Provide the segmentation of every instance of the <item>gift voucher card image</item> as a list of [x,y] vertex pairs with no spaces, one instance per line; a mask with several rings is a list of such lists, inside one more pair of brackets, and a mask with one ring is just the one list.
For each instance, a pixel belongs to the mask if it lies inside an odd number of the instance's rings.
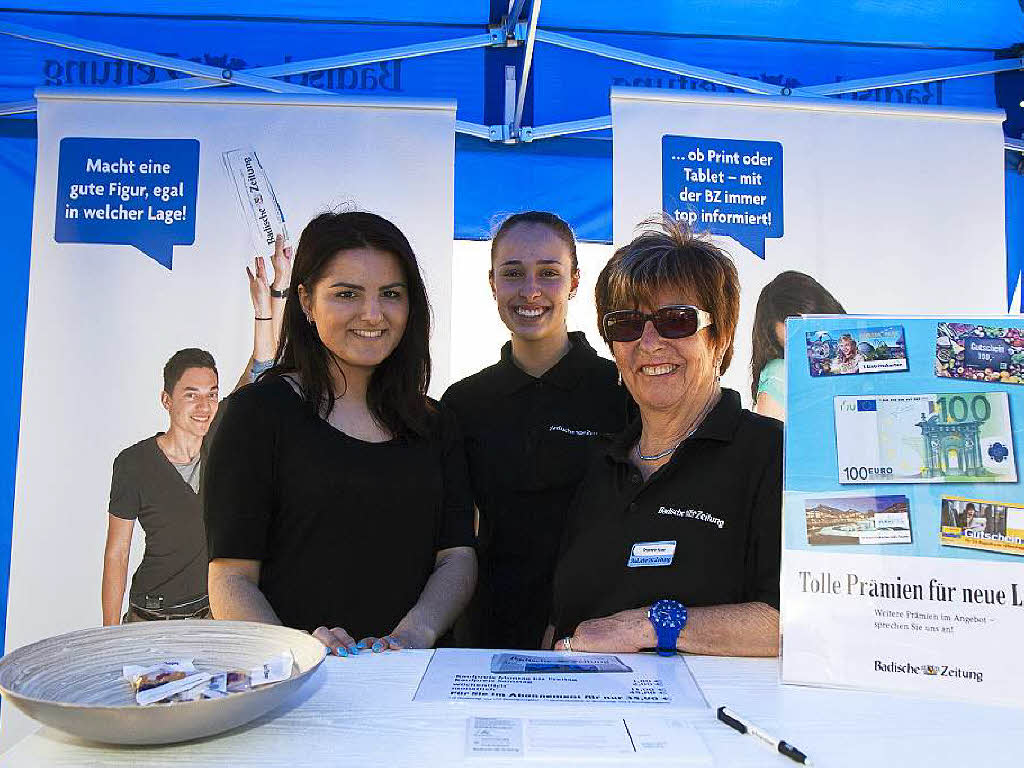
[[961,393],[872,396],[839,396],[834,399],[834,407],[837,447],[838,481],[842,484],[992,482],[1017,482],[1008,398],[1005,392]]
[[1024,383],[1024,327],[1004,327],[949,322],[937,324],[935,368],[936,376],[980,381],[1019,384]]
[[904,544],[912,542],[909,499],[904,495],[866,495],[842,497],[809,497],[804,500],[807,540],[810,545]]
[[905,336],[903,325],[891,326],[806,332],[806,349],[811,377],[902,371],[908,370]]
[[1012,503],[943,496],[941,504],[940,542],[943,546],[951,546],[978,549],[1006,554],[1024,555],[1024,506]]

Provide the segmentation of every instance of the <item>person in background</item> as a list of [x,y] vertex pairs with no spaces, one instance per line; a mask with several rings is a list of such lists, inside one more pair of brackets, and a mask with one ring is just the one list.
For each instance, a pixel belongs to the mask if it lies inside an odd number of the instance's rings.
[[846,314],[844,308],[822,285],[809,275],[796,271],[787,271],[779,274],[764,287],[757,302],[752,330],[752,356],[751,363],[752,385],[751,392],[756,413],[785,421],[786,384],[785,361],[785,319],[803,314]]
[[509,216],[492,238],[489,280],[499,315],[512,336],[501,349],[499,362],[450,386],[441,401],[456,413],[464,437],[479,521],[478,544],[480,575],[477,592],[456,634],[460,644],[480,647],[538,649],[549,616],[551,583],[567,507],[586,466],[588,453],[596,436],[621,430],[627,421],[628,394],[618,382],[614,363],[598,356],[581,332],[568,332],[566,321],[568,305],[578,289],[579,273],[575,239],[569,225],[553,213],[532,211]]
[[720,387],[720,377],[730,364],[740,301],[738,276],[731,259],[710,241],[694,236],[683,223],[667,218],[649,223],[633,241],[616,251],[599,276],[595,292],[601,329],[625,384],[639,407],[639,418],[597,452],[571,506],[562,555],[555,576],[551,627],[546,639],[558,638],[556,651],[634,652],[654,648],[667,655],[680,651],[715,655],[770,656],[778,654],[780,541],[781,537],[782,424],[742,409],[738,392]]
[[[199,496],[206,437],[218,409],[219,377],[213,356],[205,350],[190,348],[178,351],[165,363],[160,401],[170,417],[167,430],[126,448],[115,458],[112,474],[101,591],[102,622],[105,626],[132,621],[183,618],[208,618],[206,539]],[[255,316],[253,353],[236,387],[246,384],[273,362],[276,328],[280,327],[291,270],[291,249],[279,238],[273,255],[274,283],[268,285],[264,257],[255,258],[255,271],[246,268]],[[128,610],[122,615],[132,537],[136,520],[146,533],[144,557],[132,578]]]
[[296,254],[277,364],[223,402],[204,480],[204,514],[208,540],[210,602],[214,618],[265,622],[308,630],[338,655],[412,647],[431,647],[442,640],[472,595],[476,570],[472,524],[473,506],[462,443],[453,417],[426,397],[430,374],[428,302],[416,259],[408,240],[394,224],[370,212],[319,214],[303,230]]

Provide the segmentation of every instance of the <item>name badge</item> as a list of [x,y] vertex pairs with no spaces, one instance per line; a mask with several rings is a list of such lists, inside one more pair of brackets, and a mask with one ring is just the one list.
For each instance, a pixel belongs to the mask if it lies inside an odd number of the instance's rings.
[[639,542],[632,545],[631,553],[627,563],[627,567],[671,566],[676,548],[676,541],[661,541],[659,542]]

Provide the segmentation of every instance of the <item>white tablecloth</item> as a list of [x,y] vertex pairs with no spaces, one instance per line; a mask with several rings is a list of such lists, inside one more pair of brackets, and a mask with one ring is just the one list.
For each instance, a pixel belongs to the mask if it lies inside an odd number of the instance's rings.
[[[465,720],[472,715],[550,716],[554,713],[596,714],[613,711],[580,705],[549,705],[473,702],[430,704],[411,700],[430,657],[430,651],[404,651],[353,658],[328,658],[295,699],[285,707],[245,727],[201,741],[163,747],[118,747],[86,743],[48,728],[40,728],[0,757],[2,766],[83,766],[87,765],[228,766],[379,766],[383,767],[472,765],[484,767],[528,764],[532,768],[558,764],[533,760],[504,762],[464,758]],[[778,660],[686,657],[692,671],[713,709],[723,704],[806,752],[817,766],[986,766],[1024,766],[1024,710],[925,700],[890,695],[778,685]],[[798,765],[717,721],[711,708],[705,713],[686,714],[706,742],[717,766],[793,766]],[[662,705],[642,705],[632,713],[656,714]],[[601,766],[643,764],[635,759],[620,763],[601,761]]]

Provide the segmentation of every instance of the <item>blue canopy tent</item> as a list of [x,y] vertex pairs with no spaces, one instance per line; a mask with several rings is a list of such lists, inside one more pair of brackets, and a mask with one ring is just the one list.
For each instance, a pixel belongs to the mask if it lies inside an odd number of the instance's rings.
[[115,0],[50,0],[0,10],[0,186],[5,192],[0,218],[6,236],[9,298],[3,324],[10,356],[0,375],[0,497],[0,606],[6,604],[35,161],[34,87],[162,88],[226,87],[457,99],[455,230],[458,239],[486,239],[496,216],[530,207],[559,211],[585,240],[610,242],[612,189],[609,86],[765,93],[800,98],[834,98],[1006,109],[1007,291],[1011,296],[1024,264],[1023,176],[1024,12],[1013,0],[979,0],[973,3],[845,0],[657,0],[636,4],[555,0],[461,0],[429,5],[402,0],[387,3],[249,2],[243,10],[226,1],[153,0],[144,9]]

